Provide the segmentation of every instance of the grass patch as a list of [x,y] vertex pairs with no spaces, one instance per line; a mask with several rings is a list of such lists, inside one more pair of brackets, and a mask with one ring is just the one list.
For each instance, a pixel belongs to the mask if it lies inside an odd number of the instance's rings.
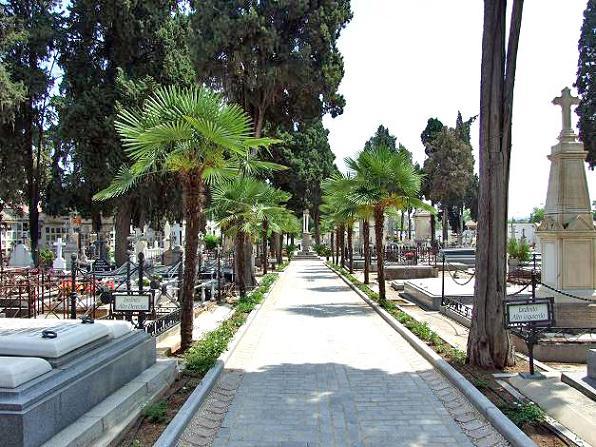
[[275,266],[275,271],[280,272],[285,270],[291,261],[287,260],[282,263]]
[[527,424],[535,425],[544,422],[545,418],[545,413],[539,406],[532,402],[524,403],[517,402],[511,405],[503,406],[499,407],[502,412],[513,422],[520,428]]
[[278,277],[277,274],[271,273],[263,277],[259,286],[246,296],[239,299],[235,305],[234,313],[232,317],[225,321],[216,329],[207,333],[191,347],[187,350],[184,356],[186,364],[186,372],[198,375],[204,375],[215,363],[217,359],[227,348],[230,341],[238,330],[245,322],[248,314],[259,304],[263,301],[264,297]]
[[158,402],[148,405],[143,408],[142,415],[147,418],[149,422],[156,423],[160,423],[165,422],[168,407],[167,402],[162,400]]

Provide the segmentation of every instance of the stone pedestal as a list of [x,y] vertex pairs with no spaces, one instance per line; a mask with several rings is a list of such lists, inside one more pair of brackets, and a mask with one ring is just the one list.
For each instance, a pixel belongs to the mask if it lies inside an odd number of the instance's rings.
[[311,247],[312,243],[311,234],[309,233],[303,233],[302,236],[302,250],[300,250],[304,253],[310,253],[311,251]]
[[588,378],[596,380],[596,349],[591,349],[588,351],[587,358],[587,368]]
[[[561,105],[563,117],[563,128],[559,136],[559,143],[552,147],[549,157],[551,164],[545,210],[545,216],[536,233],[540,240],[542,248],[542,281],[544,285],[539,290],[539,296],[555,296],[555,317],[557,326],[580,326],[596,319],[596,229],[593,222],[584,160],[587,154],[571,127],[571,106],[577,103],[577,98],[570,95],[569,88],[564,88],[561,96],[553,100],[554,104]],[[549,288],[550,287],[569,294],[595,300],[593,304],[568,297]],[[582,315],[587,317],[586,321],[580,322]]]
[[431,213],[421,210],[417,210],[413,216],[415,233],[415,240],[419,241],[428,240],[432,239],[431,224]]

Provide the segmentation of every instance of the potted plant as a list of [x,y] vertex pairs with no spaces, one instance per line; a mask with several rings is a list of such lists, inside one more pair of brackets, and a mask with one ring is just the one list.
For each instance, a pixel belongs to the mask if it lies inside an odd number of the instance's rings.
[[508,261],[510,270],[517,268],[521,264],[527,263],[530,259],[530,247],[528,243],[523,239],[519,241],[513,238],[508,241],[507,250],[509,257]]

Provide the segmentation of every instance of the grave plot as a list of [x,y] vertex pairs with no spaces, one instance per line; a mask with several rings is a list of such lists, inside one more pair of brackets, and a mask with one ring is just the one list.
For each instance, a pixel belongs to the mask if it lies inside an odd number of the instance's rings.
[[[123,387],[135,383],[139,384],[140,377],[156,375],[150,394],[147,385],[142,385],[130,398],[131,411],[140,411],[141,403],[136,401],[169,386],[175,375],[175,362],[154,366],[156,362],[155,339],[143,331],[134,329],[131,323],[124,321],[94,321],[88,318],[80,320],[20,319],[1,318],[0,323],[0,434],[3,446],[38,446],[52,438],[87,414],[97,415],[96,407]],[[97,424],[78,435],[90,439],[103,436],[110,427],[103,419],[97,419]],[[118,411],[117,405],[110,411]]]

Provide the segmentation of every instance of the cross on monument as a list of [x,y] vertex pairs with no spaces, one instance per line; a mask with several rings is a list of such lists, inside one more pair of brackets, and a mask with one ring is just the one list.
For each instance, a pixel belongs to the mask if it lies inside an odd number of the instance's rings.
[[57,238],[56,242],[53,244],[56,248],[56,256],[53,262],[52,267],[57,270],[66,270],[66,263],[63,257],[63,248],[66,244],[62,242],[62,238]]
[[571,95],[570,89],[566,86],[561,92],[561,96],[555,97],[551,102],[556,105],[560,105],[562,110],[562,129],[561,134],[569,133],[573,133],[573,130],[571,126],[571,106],[579,104],[579,98]]

